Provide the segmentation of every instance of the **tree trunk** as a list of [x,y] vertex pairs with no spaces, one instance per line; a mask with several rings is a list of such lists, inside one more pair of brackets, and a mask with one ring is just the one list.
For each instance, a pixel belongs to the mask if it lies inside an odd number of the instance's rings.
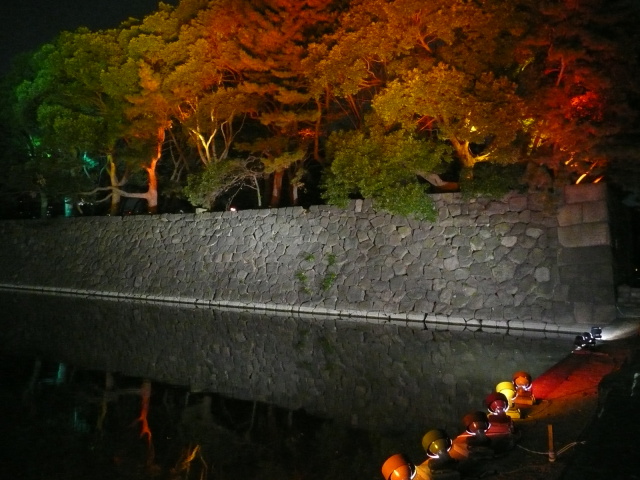
[[276,207],[280,206],[281,199],[282,193],[282,186],[284,174],[284,170],[279,170],[274,172],[272,176],[272,180],[271,197],[269,205],[271,207]]
[[156,168],[162,154],[162,149],[165,138],[165,130],[163,126],[158,129],[156,140],[156,151],[149,165],[146,169],[148,176],[148,190],[146,196],[148,207],[148,213],[152,214],[156,214],[158,210],[158,182]]
[[320,154],[320,139],[323,116],[322,111],[323,113],[322,105],[319,99],[317,99],[316,104],[318,111],[318,117],[315,123],[315,125],[313,155],[314,160],[321,163],[322,161]]
[[115,216],[119,214],[120,205],[121,199],[121,193],[117,192],[114,190],[112,194],[109,214],[112,216]]
[[469,149],[469,141],[462,141],[452,138],[450,140],[453,147],[461,164],[460,182],[473,180],[473,168],[476,162],[476,159]]
[[147,204],[147,210],[149,214],[155,214],[158,210],[158,182],[156,169],[162,153],[162,148],[165,137],[165,132],[164,128],[159,128],[156,139],[156,150],[148,166],[144,167],[148,178],[147,191],[143,193],[134,193],[119,191],[118,193],[123,196],[129,198],[137,198],[146,200]]
[[110,182],[110,186],[113,187],[111,194],[110,213],[111,216],[115,216],[119,214],[120,205],[121,199],[121,195],[119,190],[118,190],[121,185],[119,180],[117,177],[116,166],[112,154],[107,154],[107,168],[109,176]]
[[257,176],[253,176],[254,188],[255,186],[257,200],[258,208],[262,208],[262,194],[260,186],[260,182]]

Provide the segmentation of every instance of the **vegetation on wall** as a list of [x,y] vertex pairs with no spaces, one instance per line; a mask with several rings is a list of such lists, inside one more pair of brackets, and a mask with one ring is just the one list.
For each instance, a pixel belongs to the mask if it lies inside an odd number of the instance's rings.
[[295,278],[301,292],[310,295],[327,292],[333,287],[339,273],[339,267],[336,255],[332,253],[323,256],[320,262],[317,262],[315,255],[308,253],[303,255],[303,265],[295,274]]

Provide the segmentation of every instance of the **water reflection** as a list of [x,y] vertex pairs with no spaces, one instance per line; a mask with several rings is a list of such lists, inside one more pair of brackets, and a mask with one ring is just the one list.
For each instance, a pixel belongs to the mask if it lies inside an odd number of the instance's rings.
[[[109,458],[97,454],[96,465],[108,465],[147,475],[157,465],[157,475],[197,478],[206,471],[209,478],[238,477],[244,468],[252,471],[251,478],[329,478],[378,477],[382,460],[400,449],[419,459],[419,440],[426,431],[437,426],[459,434],[461,416],[482,406],[482,399],[501,381],[510,379],[513,372],[525,369],[535,377],[569,353],[574,337],[494,333],[410,328],[389,324],[364,323],[332,318],[314,318],[77,298],[0,292],[0,341],[3,353],[29,362],[39,357],[48,365],[68,364],[76,374],[72,382],[46,387],[34,406],[37,418],[48,408],[66,420],[41,420],[54,423],[70,449],[75,443],[66,437],[91,439],[79,442],[88,458],[103,451],[100,442],[121,446],[125,452],[139,451],[137,455],[120,454],[107,448]],[[157,421],[152,462],[138,428],[130,426],[140,414],[141,395],[117,395],[104,420],[110,425],[101,432],[96,428],[100,403],[109,373],[116,380],[115,392],[130,389],[139,392],[143,378],[152,381],[150,424]],[[39,433],[36,427],[22,425],[35,441]],[[20,380],[23,385],[32,373],[23,371]]]
[[3,370],[0,404],[3,414],[3,445],[0,456],[3,474],[8,478],[35,479],[121,479],[130,478],[195,479],[234,479],[241,475],[246,478],[267,479],[305,478],[310,479],[376,477],[378,459],[391,441],[375,434],[353,429],[307,415],[302,411],[294,412],[257,402],[244,402],[209,393],[191,394],[188,389],[153,383],[148,411],[149,437],[140,435],[141,385],[148,383],[143,379],[114,375],[109,390],[105,391],[105,373],[68,368],[68,377],[62,382],[53,377],[59,364],[43,362],[37,378],[31,375],[26,359],[3,356],[3,365],[11,364],[13,368]]

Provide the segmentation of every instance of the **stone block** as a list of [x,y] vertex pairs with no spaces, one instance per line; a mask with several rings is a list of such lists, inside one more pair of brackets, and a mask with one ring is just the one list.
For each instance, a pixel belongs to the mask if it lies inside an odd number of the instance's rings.
[[528,201],[528,197],[525,195],[515,195],[509,199],[509,210],[513,212],[520,212],[527,209]]
[[502,245],[509,248],[514,246],[517,243],[518,239],[516,236],[510,235],[511,236],[506,236],[501,238],[500,240]]
[[562,247],[583,247],[603,245],[611,245],[611,239],[608,223],[601,222],[568,226],[558,228],[558,239]]
[[553,302],[553,306],[551,314],[553,316],[550,320],[551,323],[559,325],[574,323],[573,304],[570,302]]
[[604,284],[613,284],[613,269],[611,264],[604,263],[598,264],[582,263],[578,264],[559,266],[559,274],[561,283]]
[[606,245],[607,246],[595,246],[571,248],[561,248],[557,257],[559,266],[566,265],[570,265],[588,262],[588,263],[593,264],[601,263],[612,264],[613,260],[612,252],[610,246]]
[[584,223],[608,222],[609,218],[608,211],[608,207],[605,201],[600,201],[596,202],[590,202],[582,204],[582,208],[583,212],[582,215]]
[[612,323],[617,317],[616,305],[594,305],[594,310],[593,315],[594,325],[603,325]]
[[569,204],[559,208],[557,218],[558,216],[558,225],[561,227],[575,225],[583,223],[583,204]]
[[540,267],[535,269],[534,278],[535,278],[537,282],[548,282],[551,278],[550,274],[550,270],[546,267]]
[[615,293],[613,284],[590,284],[579,283],[569,285],[568,300],[571,302],[590,302],[602,305],[615,305]]
[[502,262],[491,269],[493,276],[497,283],[501,283],[513,278],[515,271],[516,265],[510,262]]
[[588,302],[576,302],[574,306],[574,317],[577,323],[587,325],[593,325],[593,304]]
[[589,184],[569,185],[564,187],[564,199],[567,204],[601,201],[606,200],[606,184]]
[[511,261],[518,265],[524,263],[529,253],[529,250],[524,248],[517,247],[508,252],[507,256]]

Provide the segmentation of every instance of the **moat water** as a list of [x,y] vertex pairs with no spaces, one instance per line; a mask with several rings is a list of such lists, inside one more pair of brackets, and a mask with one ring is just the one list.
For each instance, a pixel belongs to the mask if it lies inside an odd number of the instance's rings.
[[482,409],[482,397],[516,370],[528,370],[535,377],[571,352],[573,337],[537,332],[464,331],[454,327],[426,325],[419,329],[392,324],[359,322],[352,319],[326,319],[259,313],[81,298],[0,292],[1,409],[4,417],[0,445],[0,468],[9,478],[36,479],[133,479],[140,478],[199,479],[256,478],[273,479],[380,478],[380,464],[389,456],[401,451],[422,462],[421,436],[430,428],[445,428],[453,437],[460,432],[460,418],[469,411]]

